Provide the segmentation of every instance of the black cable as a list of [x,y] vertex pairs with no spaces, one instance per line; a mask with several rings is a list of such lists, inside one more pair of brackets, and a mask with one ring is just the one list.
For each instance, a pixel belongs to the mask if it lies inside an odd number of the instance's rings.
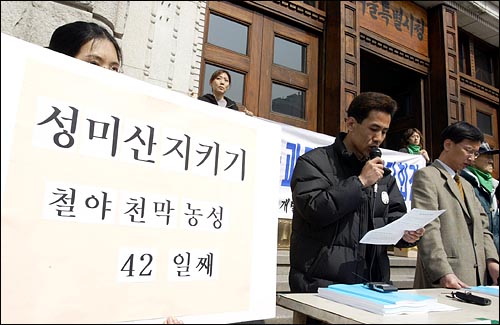
[[[377,189],[378,185],[379,184],[375,183],[373,189],[373,196],[371,214],[371,221],[374,226],[375,205],[377,193]],[[372,270],[375,257],[375,254],[377,250],[377,248],[374,244],[371,250],[371,252],[372,254],[369,269],[369,278],[370,282],[373,281],[372,276]]]

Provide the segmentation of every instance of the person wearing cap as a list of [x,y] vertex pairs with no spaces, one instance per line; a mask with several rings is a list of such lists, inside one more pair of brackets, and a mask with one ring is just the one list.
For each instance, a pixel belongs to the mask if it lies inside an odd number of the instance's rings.
[[499,184],[499,181],[493,178],[492,174],[494,167],[494,162],[493,155],[500,153],[500,150],[493,150],[487,142],[482,142],[478,151],[479,155],[471,165],[461,171],[461,176],[464,178],[473,186],[475,193],[482,205],[488,217],[489,225],[489,229],[492,233],[497,252],[499,252],[499,219],[498,204],[495,196],[495,192]]

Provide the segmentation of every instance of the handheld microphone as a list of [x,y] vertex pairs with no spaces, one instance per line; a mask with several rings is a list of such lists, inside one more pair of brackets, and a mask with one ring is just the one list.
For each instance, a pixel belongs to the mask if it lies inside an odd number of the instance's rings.
[[377,157],[381,157],[382,155],[382,154],[381,150],[377,147],[372,147],[369,154],[369,158],[370,160],[375,158]]

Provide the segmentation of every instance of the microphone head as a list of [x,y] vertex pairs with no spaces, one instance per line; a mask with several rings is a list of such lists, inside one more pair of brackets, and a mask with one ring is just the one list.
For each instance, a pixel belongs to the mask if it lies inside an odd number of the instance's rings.
[[372,147],[369,154],[369,158],[370,160],[375,158],[377,157],[381,157],[382,155],[382,154],[381,150],[377,147]]

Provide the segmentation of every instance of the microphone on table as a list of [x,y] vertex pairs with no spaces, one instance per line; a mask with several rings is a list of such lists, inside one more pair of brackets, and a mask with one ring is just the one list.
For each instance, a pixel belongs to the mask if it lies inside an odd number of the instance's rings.
[[372,282],[354,272],[351,273],[356,276],[365,281],[364,284],[368,289],[376,291],[385,293],[398,291],[397,287],[390,283],[382,282]]

